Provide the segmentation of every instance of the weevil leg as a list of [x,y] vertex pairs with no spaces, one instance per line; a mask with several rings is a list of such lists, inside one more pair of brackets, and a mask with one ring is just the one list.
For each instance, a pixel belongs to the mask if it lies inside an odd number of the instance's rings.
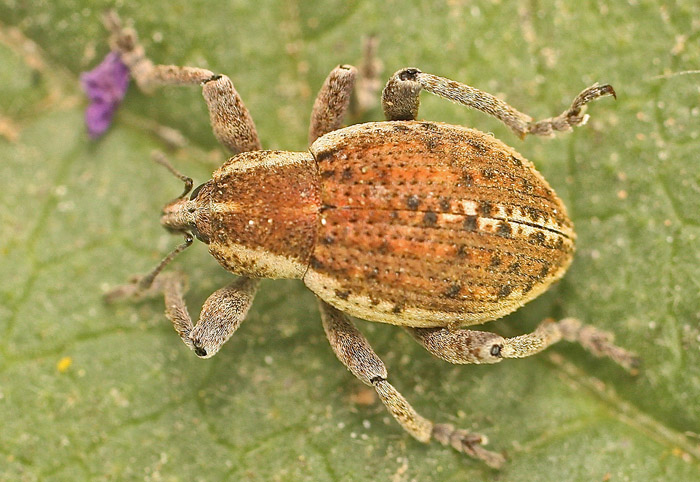
[[357,69],[350,65],[339,65],[330,72],[316,97],[312,111],[308,137],[309,144],[313,143],[317,138],[340,127],[350,102],[357,75]]
[[232,336],[246,316],[252,304],[260,279],[240,278],[210,295],[205,302],[201,310],[198,322],[193,327],[184,299],[184,285],[180,277],[167,277],[164,288],[166,315],[171,322],[185,344],[201,358],[209,358],[216,354],[224,343]]
[[413,120],[417,118],[419,105],[419,94],[422,89],[446,99],[481,111],[497,118],[521,137],[530,134],[548,136],[553,135],[555,131],[567,131],[586,122],[587,116],[582,113],[586,104],[600,97],[609,95],[616,96],[612,86],[595,84],[583,90],[574,100],[569,108],[558,116],[538,121],[523,113],[491,94],[458,82],[423,72],[415,68],[405,68],[398,71],[389,79],[382,94],[382,104],[387,120]]
[[184,66],[156,65],[146,56],[144,48],[138,41],[137,34],[133,29],[124,27],[116,12],[110,11],[105,16],[104,22],[110,33],[110,45],[113,51],[118,52],[122,60],[129,68],[132,76],[141,90],[148,92],[161,85],[202,85],[203,95],[208,106],[212,128],[217,139],[233,153],[262,149],[253,120],[230,79],[224,75],[218,75],[206,69]]
[[383,362],[372,349],[367,340],[351,322],[346,315],[319,299],[319,302],[324,329],[337,358],[362,382],[373,387],[388,410],[404,429],[420,442],[428,443],[432,438],[480,460],[493,467],[501,467],[505,458],[500,454],[486,450],[481,446],[487,442],[484,436],[457,429],[448,424],[436,424],[418,414],[405,398],[387,380],[387,371]]
[[165,301],[165,314],[184,343],[201,358],[209,358],[218,352],[221,347],[233,334],[245,318],[252,303],[259,284],[259,279],[240,278],[210,295],[203,305],[198,323],[194,326],[183,297],[187,289],[186,277],[180,273],[169,272],[162,274],[151,281],[147,288],[143,288],[142,277],[132,277],[131,284],[118,287],[107,293],[106,299],[111,302],[126,298],[138,299],[163,294]]
[[532,333],[510,338],[506,338],[487,332],[467,330],[450,330],[443,328],[406,328],[406,330],[432,354],[451,363],[459,364],[474,363],[496,363],[505,358],[522,358],[536,354],[562,339],[578,343],[597,357],[607,356],[631,373],[636,374],[640,363],[638,356],[614,344],[612,334],[589,325],[585,325],[573,318],[566,318],[559,321],[545,320]]

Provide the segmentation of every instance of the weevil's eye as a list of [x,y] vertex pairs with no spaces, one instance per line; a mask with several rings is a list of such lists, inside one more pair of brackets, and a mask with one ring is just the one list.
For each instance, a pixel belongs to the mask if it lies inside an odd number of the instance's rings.
[[198,195],[201,189],[206,183],[203,183],[196,187],[192,192],[190,196],[190,200],[194,200]]
[[502,346],[497,344],[495,345],[493,345],[490,350],[490,354],[494,357],[501,357],[501,352]]
[[196,345],[194,345],[194,351],[197,356],[201,357],[205,357],[207,356],[207,352],[206,349],[200,346]]

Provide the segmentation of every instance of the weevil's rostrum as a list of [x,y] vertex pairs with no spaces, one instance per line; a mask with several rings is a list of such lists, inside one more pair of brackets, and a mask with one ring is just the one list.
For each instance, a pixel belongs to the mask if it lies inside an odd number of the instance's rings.
[[[583,107],[592,100],[615,93],[610,85],[595,85],[583,90],[561,115],[538,122],[497,98],[478,89],[411,68],[400,69],[390,78],[382,94],[382,105],[387,121],[341,127],[358,71],[350,65],[339,65],[329,74],[314,103],[309,131],[310,148],[305,152],[263,151],[255,126],[230,78],[205,69],[152,64],[130,29],[123,28],[116,14],[106,16],[112,45],[142,90],[159,85],[201,85],[215,136],[235,155],[213,173],[212,178],[189,194],[193,182],[162,161],[186,184],[185,193],[164,207],[160,223],[171,232],[185,235],[185,240],[149,274],[107,293],[108,300],[163,293],[167,316],[184,343],[203,359],[213,356],[241,325],[252,303],[261,278],[299,278],[317,295],[324,331],[337,358],[362,382],[373,387],[385,407],[407,432],[422,443],[434,439],[498,468],[505,460],[501,454],[484,449],[485,437],[422,417],[388,380],[388,369],[347,315],[401,326],[434,356],[456,364],[486,364],[530,356],[563,339],[579,343],[596,356],[606,356],[632,372],[637,365],[636,356],[614,344],[612,335],[574,319],[545,320],[533,332],[508,338],[492,333],[463,328],[500,318],[538,296],[563,275],[573,258],[575,235],[563,203],[529,161],[495,137],[470,128],[417,120],[420,93],[422,89],[499,118],[518,135],[548,135],[584,124]],[[195,324],[184,302],[184,276],[161,270],[195,238],[209,245],[210,252],[225,269],[242,277],[215,292],[206,301]],[[372,78],[360,85],[376,85]]]
[[531,163],[497,139],[478,131],[441,123],[425,122],[387,122],[362,124],[326,134],[311,146],[321,178],[321,219],[315,246],[304,281],[311,290],[340,310],[367,320],[420,327],[472,325],[499,318],[540,294],[555,279],[561,276],[572,259],[574,234],[563,204]]

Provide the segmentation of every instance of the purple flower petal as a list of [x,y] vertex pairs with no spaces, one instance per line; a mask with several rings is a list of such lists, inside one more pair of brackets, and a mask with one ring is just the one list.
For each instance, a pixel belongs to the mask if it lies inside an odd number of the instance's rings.
[[103,134],[109,127],[115,112],[124,97],[129,84],[129,69],[121,60],[119,54],[111,51],[100,64],[92,70],[81,74],[80,80],[83,89],[90,100],[90,104],[86,110],[85,119],[89,135],[94,139]]

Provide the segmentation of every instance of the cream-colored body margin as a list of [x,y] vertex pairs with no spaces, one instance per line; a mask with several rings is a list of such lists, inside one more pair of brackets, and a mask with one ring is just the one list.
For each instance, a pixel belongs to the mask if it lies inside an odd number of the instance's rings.
[[[307,287],[323,300],[338,309],[352,316],[369,321],[386,323],[395,325],[415,327],[429,327],[464,326],[475,325],[498,319],[514,311],[539,295],[549,288],[550,283],[540,283],[536,285],[524,297],[520,288],[516,288],[506,297],[493,304],[493,310],[484,312],[474,313],[469,313],[469,306],[465,304],[465,309],[464,313],[435,311],[414,307],[406,307],[397,313],[393,312],[395,305],[391,302],[383,300],[371,300],[369,296],[350,294],[345,299],[338,297],[336,293],[345,290],[342,282],[309,268],[304,276],[303,280]],[[565,272],[569,265],[560,267],[552,281],[560,278]]]

